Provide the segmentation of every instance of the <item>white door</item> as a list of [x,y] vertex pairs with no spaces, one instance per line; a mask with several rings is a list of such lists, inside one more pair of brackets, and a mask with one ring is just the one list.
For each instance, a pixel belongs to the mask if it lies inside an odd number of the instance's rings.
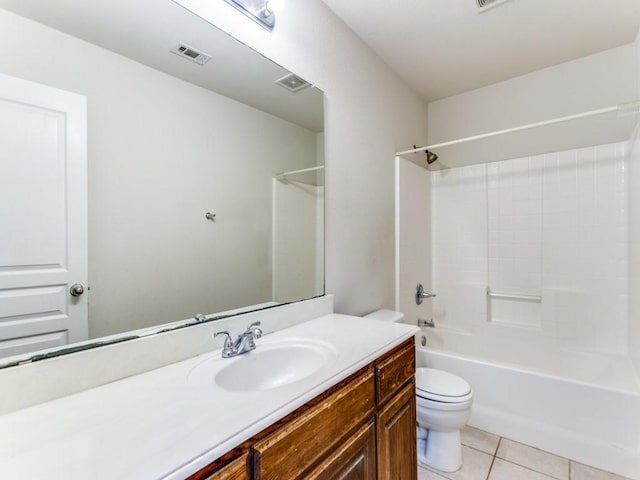
[[82,96],[0,74],[0,358],[67,344],[88,339],[87,292],[76,297],[70,294],[71,285],[77,284],[87,288],[87,199],[86,166],[86,99]]

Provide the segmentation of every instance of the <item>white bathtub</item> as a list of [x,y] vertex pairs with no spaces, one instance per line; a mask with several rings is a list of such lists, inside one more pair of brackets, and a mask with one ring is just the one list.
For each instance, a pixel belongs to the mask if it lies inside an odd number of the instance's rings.
[[559,377],[511,366],[507,366],[488,361],[477,360],[446,352],[417,347],[417,366],[436,368],[451,372],[466,379],[474,390],[474,403],[469,425],[531,445],[570,459],[631,478],[640,480],[640,394]]

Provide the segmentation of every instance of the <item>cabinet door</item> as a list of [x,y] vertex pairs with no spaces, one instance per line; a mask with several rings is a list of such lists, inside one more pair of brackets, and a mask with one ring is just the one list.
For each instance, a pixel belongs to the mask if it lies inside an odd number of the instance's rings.
[[244,455],[232,462],[206,478],[206,480],[249,480],[250,478],[248,466],[248,455]]
[[412,381],[398,393],[376,416],[378,479],[383,480],[417,480],[416,414],[415,391],[414,385]]
[[357,432],[346,442],[338,448],[324,460],[310,473],[303,476],[307,480],[376,480],[376,448],[375,427],[372,421]]

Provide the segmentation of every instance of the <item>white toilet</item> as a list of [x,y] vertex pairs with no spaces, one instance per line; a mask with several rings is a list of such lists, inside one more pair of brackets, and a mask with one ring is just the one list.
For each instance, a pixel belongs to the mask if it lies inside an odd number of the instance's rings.
[[[447,472],[453,472],[459,469],[462,465],[460,430],[466,423],[470,416],[473,396],[473,392],[470,386],[464,379],[444,371],[428,368],[417,368],[415,374],[418,433],[418,458],[421,463],[440,471]],[[379,310],[364,317],[383,321],[398,322],[402,321],[404,317],[402,313],[389,310]]]
[[418,433],[418,457],[420,462],[443,472],[452,472],[458,470],[462,465],[460,430],[466,423],[470,416],[473,394],[471,387],[464,379],[444,371],[428,368],[416,368],[416,389]]

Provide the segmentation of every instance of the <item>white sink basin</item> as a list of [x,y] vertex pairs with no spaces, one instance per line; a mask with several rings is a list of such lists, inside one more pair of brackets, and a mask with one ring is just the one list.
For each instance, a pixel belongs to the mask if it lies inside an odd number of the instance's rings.
[[332,346],[324,342],[313,340],[296,338],[269,342],[257,341],[255,350],[230,359],[215,358],[198,365],[189,375],[190,383],[200,384],[213,382],[222,389],[235,392],[247,392],[269,390],[301,380],[313,374],[329,363],[337,358],[337,353]]

